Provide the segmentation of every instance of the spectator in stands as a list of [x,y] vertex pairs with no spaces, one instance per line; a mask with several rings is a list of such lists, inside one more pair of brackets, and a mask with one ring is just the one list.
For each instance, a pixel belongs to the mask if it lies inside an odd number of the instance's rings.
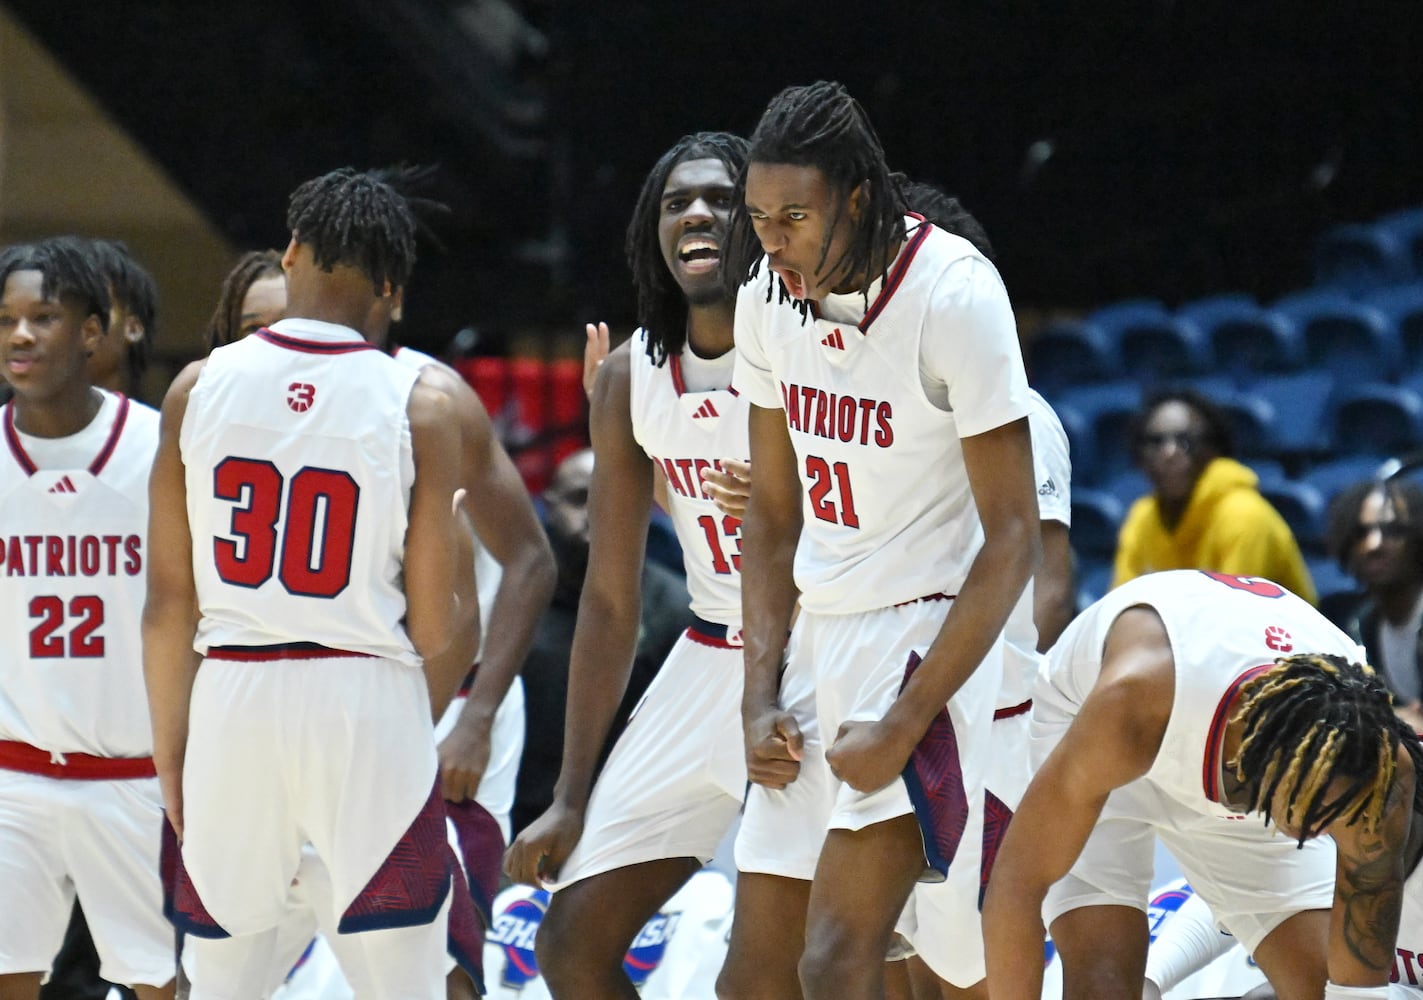
[[[551,605],[539,624],[522,672],[526,695],[526,741],[518,777],[512,823],[516,833],[549,808],[561,766],[569,665],[575,621],[588,562],[589,539],[587,505],[593,465],[593,450],[584,448],[561,461],[543,495],[548,533],[557,564],[557,582]],[[605,755],[626,722],[628,715],[681,634],[693,622],[685,580],[653,560],[645,560],[642,575],[642,623],[629,684],[604,747]]]
[[1369,662],[1383,676],[1394,696],[1396,713],[1423,733],[1423,645],[1423,529],[1423,487],[1406,480],[1383,481],[1370,479],[1359,482],[1337,495],[1328,511],[1326,541],[1330,555],[1363,587],[1363,600],[1341,624],[1366,647]]
[[1192,390],[1172,389],[1153,394],[1132,423],[1132,439],[1137,463],[1151,482],[1152,492],[1134,501],[1121,528],[1115,560],[1113,587],[1150,572],[1175,569],[1196,569],[1272,579],[1313,604],[1317,602],[1316,591],[1297,542],[1283,518],[1258,491],[1256,473],[1234,459],[1229,423],[1223,412],[1206,397]]

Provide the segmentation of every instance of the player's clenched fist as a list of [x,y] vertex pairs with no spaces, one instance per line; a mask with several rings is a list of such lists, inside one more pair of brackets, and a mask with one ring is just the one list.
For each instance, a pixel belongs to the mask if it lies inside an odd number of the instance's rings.
[[835,741],[826,751],[826,761],[835,777],[862,793],[871,793],[884,787],[901,774],[913,748],[906,749],[884,722],[852,721],[844,722],[839,728]]
[[795,719],[790,713],[775,708],[743,720],[745,736],[748,777],[750,781],[775,789],[783,789],[798,778],[803,749],[803,736]]
[[538,886],[545,882],[557,882],[562,867],[581,836],[584,824],[584,813],[556,801],[539,818],[522,831],[505,853],[504,872],[513,881]]

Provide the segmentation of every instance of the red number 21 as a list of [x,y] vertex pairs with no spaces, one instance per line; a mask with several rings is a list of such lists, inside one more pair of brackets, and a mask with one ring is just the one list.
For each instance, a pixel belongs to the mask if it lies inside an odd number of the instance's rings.
[[[843,462],[837,462],[832,466],[819,456],[807,456],[805,461],[807,477],[811,480],[808,496],[812,508],[817,518],[830,523],[837,523],[852,528],[859,528],[859,523],[852,494],[848,465]],[[839,506],[828,498],[833,488],[838,491]]]

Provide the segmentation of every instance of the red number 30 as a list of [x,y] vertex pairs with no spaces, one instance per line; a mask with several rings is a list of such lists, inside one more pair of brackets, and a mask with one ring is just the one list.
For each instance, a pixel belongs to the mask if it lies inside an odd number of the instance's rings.
[[214,468],[214,496],[235,503],[231,518],[231,533],[241,540],[214,537],[214,557],[220,579],[232,585],[255,588],[268,581],[279,561],[279,577],[287,592],[297,595],[332,599],[349,585],[360,486],[344,471],[305,467],[297,472],[286,491],[285,527],[279,539],[277,530],[284,485],[282,474],[269,462],[243,458],[226,458]]

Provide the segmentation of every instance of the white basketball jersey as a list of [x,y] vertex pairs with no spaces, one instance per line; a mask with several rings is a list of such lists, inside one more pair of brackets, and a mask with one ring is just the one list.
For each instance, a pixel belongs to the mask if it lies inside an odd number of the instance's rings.
[[[1402,911],[1391,979],[1391,997],[1423,997],[1423,863],[1405,881]],[[1418,823],[1422,817],[1415,813],[1413,822]]]
[[142,671],[140,622],[146,593],[148,480],[158,440],[158,413],[146,406],[107,392],[98,414],[82,432],[64,439],[35,439],[21,434],[15,426],[13,403],[0,410],[6,444],[0,457],[0,617],[5,623],[0,635],[0,740],[20,741],[56,753],[74,752],[109,757],[146,757],[152,754],[152,738]]
[[[1040,521],[1056,521],[1070,527],[1070,468],[1068,439],[1057,416],[1045,399],[1034,390],[1029,390],[1030,409],[1029,420]],[[1005,649],[1003,681],[998,703],[999,709],[1019,706],[1030,698],[1042,658],[1037,651],[1038,633],[1034,616],[1034,581],[1030,579],[1004,628]]]
[[[736,320],[738,356],[735,384],[757,406],[783,408],[804,486],[804,526],[795,559],[795,575],[806,611],[837,614],[874,610],[937,593],[956,595],[982,543],[982,530],[966,473],[960,437],[981,433],[1025,416],[1027,386],[1014,329],[977,324],[936,299],[953,280],[952,264],[970,256],[982,261],[969,242],[911,218],[909,237],[858,325],[803,315],[789,303],[780,303],[765,260],[757,278],[739,291]],[[952,343],[957,371],[946,373],[950,410],[931,403],[920,378],[921,341],[931,337]],[[1007,300],[1000,283],[995,289],[1005,310]]]
[[346,327],[304,319],[290,319],[212,353],[190,395],[181,435],[196,582],[202,615],[195,647],[202,653],[212,646],[278,646],[305,642],[419,664],[406,630],[402,562],[414,468],[407,405],[418,372],[398,364]]
[[722,457],[745,460],[749,454],[746,401],[729,386],[700,392],[687,390],[682,374],[683,358],[672,356],[657,367],[646,353],[646,332],[639,329],[631,344],[631,420],[636,441],[666,476],[673,523],[683,554],[691,610],[699,617],[720,624],[738,627],[741,620],[740,587],[741,519],[722,513],[704,491],[700,473],[705,468],[719,468]]
[[1221,744],[1227,721],[1226,708],[1241,684],[1280,657],[1293,653],[1335,654],[1357,662],[1366,662],[1362,649],[1306,602],[1268,580],[1188,570],[1148,574],[1120,586],[1081,614],[1049,653],[1049,663],[1034,692],[1035,701],[1072,708],[1082,705],[1100,673],[1106,636],[1115,620],[1130,606],[1148,605],[1161,617],[1170,641],[1176,669],[1175,693],[1171,716],[1155,761],[1145,777],[1179,803],[1202,814],[1235,821],[1244,817],[1220,802]]

